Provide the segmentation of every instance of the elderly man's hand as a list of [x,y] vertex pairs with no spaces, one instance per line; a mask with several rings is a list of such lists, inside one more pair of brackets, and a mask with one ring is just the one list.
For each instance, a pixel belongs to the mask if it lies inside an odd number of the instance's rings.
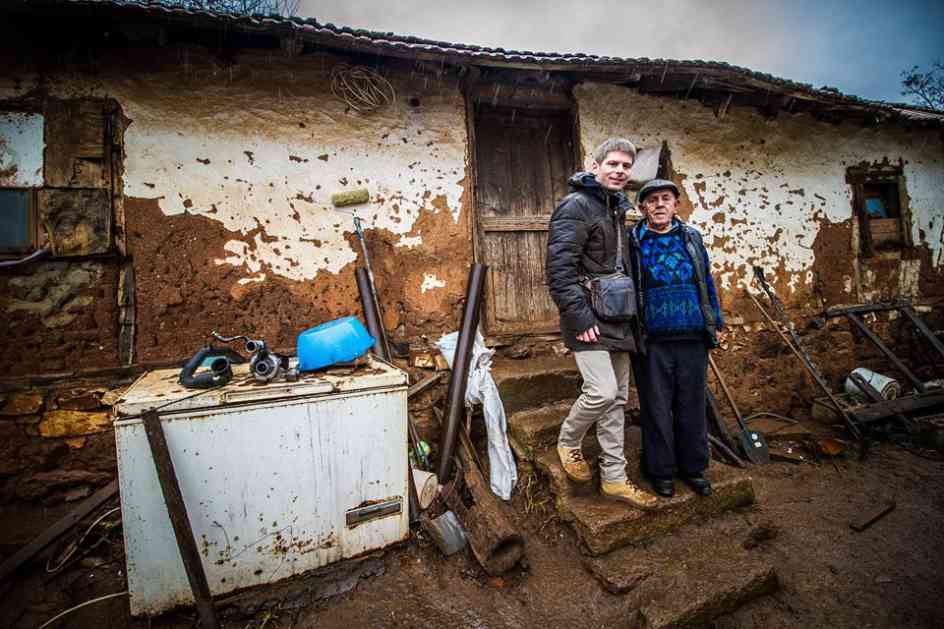
[[577,339],[582,342],[588,343],[592,343],[597,342],[600,335],[598,326],[594,325],[594,326],[577,335]]

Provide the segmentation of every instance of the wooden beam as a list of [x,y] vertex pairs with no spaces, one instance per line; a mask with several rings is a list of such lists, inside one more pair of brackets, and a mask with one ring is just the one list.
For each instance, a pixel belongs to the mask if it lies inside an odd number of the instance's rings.
[[484,232],[504,232],[527,231],[547,231],[551,215],[533,215],[530,216],[488,217],[479,219],[480,226]]
[[925,393],[925,385],[881,340],[875,333],[871,331],[859,317],[853,313],[847,313],[846,316],[862,334],[866,336],[885,356],[908,380],[918,392]]
[[53,542],[69,531],[75,525],[116,494],[118,490],[118,482],[114,480],[84,500],[74,509],[40,534],[0,565],[0,582],[15,572],[23,565],[42,551]]
[[944,391],[908,396],[871,404],[862,408],[850,411],[859,422],[866,423],[879,421],[894,416],[899,413],[905,413],[934,408],[938,406],[944,406]]
[[196,605],[202,629],[218,629],[219,625],[208,583],[181,491],[159,416],[156,410],[152,409],[145,412],[142,417],[147,437],[161,489],[180,553]]

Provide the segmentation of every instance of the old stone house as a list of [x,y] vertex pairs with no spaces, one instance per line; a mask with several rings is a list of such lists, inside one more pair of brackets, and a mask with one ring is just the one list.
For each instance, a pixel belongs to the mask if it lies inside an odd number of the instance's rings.
[[[751,340],[763,325],[744,294],[754,265],[763,267],[798,322],[828,306],[902,298],[937,309],[944,295],[944,116],[818,89],[717,62],[617,58],[482,48],[351,29],[301,19],[243,18],[116,0],[39,0],[3,4],[0,91],[0,246],[6,262],[45,248],[44,258],[0,269],[0,306],[5,334],[0,413],[0,500],[35,499],[77,485],[99,483],[113,474],[113,441],[108,429],[112,391],[149,366],[178,363],[206,341],[209,330],[263,337],[274,347],[290,349],[299,330],[360,310],[353,274],[360,257],[351,215],[364,221],[388,329],[396,340],[413,340],[455,329],[470,262],[490,265],[483,327],[494,344],[553,342],[558,318],[542,281],[546,222],[569,174],[583,165],[594,145],[611,135],[627,136],[645,149],[652,171],[673,178],[683,190],[683,216],[705,233],[732,336],[722,362],[743,374],[743,386],[778,386],[787,406],[800,373],[773,378],[763,348]],[[353,75],[342,66],[371,68],[377,107],[361,112],[339,83]],[[836,378],[855,361],[852,335],[839,328],[818,349],[834,356],[825,369]],[[332,193],[367,188],[369,202],[340,210],[331,204]]]

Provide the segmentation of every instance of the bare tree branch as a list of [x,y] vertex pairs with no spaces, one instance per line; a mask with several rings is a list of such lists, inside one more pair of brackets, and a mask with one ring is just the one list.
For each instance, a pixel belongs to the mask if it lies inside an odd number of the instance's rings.
[[935,60],[928,71],[922,72],[917,64],[907,71],[902,71],[902,95],[911,98],[913,102],[936,111],[944,111],[944,63]]

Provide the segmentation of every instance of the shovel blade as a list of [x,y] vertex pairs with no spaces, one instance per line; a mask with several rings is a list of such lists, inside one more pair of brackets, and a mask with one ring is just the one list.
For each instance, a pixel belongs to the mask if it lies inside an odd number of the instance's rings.
[[769,451],[767,443],[762,433],[748,429],[748,430],[738,433],[738,440],[741,448],[746,458],[753,463],[768,463],[770,459]]

